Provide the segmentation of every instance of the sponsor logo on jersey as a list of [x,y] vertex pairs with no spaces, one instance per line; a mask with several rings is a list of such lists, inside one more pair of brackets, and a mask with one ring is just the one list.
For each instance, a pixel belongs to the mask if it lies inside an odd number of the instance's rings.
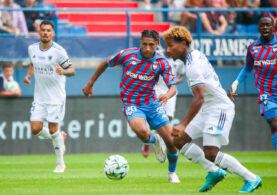
[[130,72],[132,71],[127,71],[127,75],[135,79],[144,80],[145,81],[149,81],[154,79],[154,76],[143,75],[135,73]]
[[254,61],[254,65],[256,66],[260,66],[261,64],[266,65],[276,64],[277,60],[275,59],[271,59],[273,60],[262,60]]
[[46,58],[43,56],[39,56],[37,57],[41,60],[45,60]]

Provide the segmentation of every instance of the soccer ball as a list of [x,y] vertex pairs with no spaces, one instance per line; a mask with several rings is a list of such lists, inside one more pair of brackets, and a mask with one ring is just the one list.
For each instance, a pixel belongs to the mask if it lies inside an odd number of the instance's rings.
[[123,179],[127,174],[129,170],[129,165],[126,159],[123,157],[119,155],[112,155],[106,159],[104,163],[104,171],[106,175],[109,179],[118,180]]

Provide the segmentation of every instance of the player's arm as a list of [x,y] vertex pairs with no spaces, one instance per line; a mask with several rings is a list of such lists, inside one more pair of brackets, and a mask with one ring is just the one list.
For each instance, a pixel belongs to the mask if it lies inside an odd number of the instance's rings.
[[22,90],[18,89],[15,91],[5,91],[7,90],[3,91],[0,91],[0,96],[7,97],[19,97],[21,95],[21,91]]
[[184,131],[186,127],[196,115],[199,111],[201,107],[204,102],[204,93],[205,85],[200,85],[196,86],[191,89],[193,94],[193,98],[189,108],[188,112],[181,123],[173,128],[173,132],[172,135],[174,136],[178,136],[180,132]]
[[66,69],[62,68],[59,64],[57,64],[56,69],[56,73],[60,75],[69,76],[67,77],[74,76],[76,74],[75,69],[72,65],[68,66]]
[[181,83],[184,79],[184,75],[178,75],[176,79],[176,84],[177,84]]
[[176,96],[177,89],[176,91],[176,86],[177,85],[173,84],[168,86],[168,90],[167,93],[163,94],[159,96],[159,100],[160,104],[166,104],[167,100],[174,96],[175,94]]
[[106,70],[108,66],[107,61],[107,59],[101,63],[100,64],[97,68],[88,82],[84,87],[82,90],[84,94],[85,95],[89,97],[92,96],[93,90],[93,86],[96,81],[102,73]]
[[33,64],[30,64],[28,68],[28,70],[24,79],[24,83],[27,85],[28,85],[32,82],[30,80],[31,76],[35,73],[34,72]]

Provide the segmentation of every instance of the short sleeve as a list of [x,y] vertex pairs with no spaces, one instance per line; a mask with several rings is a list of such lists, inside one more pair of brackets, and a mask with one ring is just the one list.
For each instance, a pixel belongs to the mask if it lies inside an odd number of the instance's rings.
[[31,53],[31,47],[29,45],[28,50],[28,57],[29,63],[33,63],[32,60],[31,56],[32,58]]
[[178,60],[175,61],[175,62],[177,66],[177,67],[176,75],[184,75],[185,71],[185,66],[183,62],[184,61]]
[[204,71],[199,65],[202,63],[197,61],[199,60],[195,59],[191,59],[189,62],[186,74],[189,85],[190,89],[191,88],[195,87],[199,85],[203,85],[205,84],[204,75],[203,71]]
[[58,64],[64,69],[65,69],[69,68],[72,64],[68,56],[66,51],[63,49],[59,50]]
[[4,81],[2,76],[0,76],[0,91],[5,91],[4,85]]
[[174,73],[173,72],[172,67],[166,59],[161,59],[160,62],[162,69],[162,75],[163,79],[167,86],[174,84],[176,84],[176,77]]
[[120,50],[122,51],[115,53],[117,54],[112,55],[107,58],[107,63],[109,67],[113,67],[118,65],[122,65],[126,59],[126,58],[128,51],[126,50]]

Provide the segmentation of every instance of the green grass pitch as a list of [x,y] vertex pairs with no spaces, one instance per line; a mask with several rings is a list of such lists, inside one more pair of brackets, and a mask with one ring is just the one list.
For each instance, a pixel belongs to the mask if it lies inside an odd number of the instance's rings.
[[[200,187],[204,184],[206,173],[203,168],[189,161],[184,157],[180,155],[177,169],[177,173],[181,181],[181,184],[172,184],[167,181],[167,162],[163,164],[158,163],[152,153],[147,159],[140,154],[125,153],[120,155],[124,156],[128,161],[130,166],[130,170],[128,174],[124,179],[117,181],[111,180],[106,177],[103,171],[104,160],[111,154],[78,154],[66,155],[65,159],[67,166],[66,172],[61,174],[55,174],[52,172],[55,167],[55,155],[33,155],[11,156],[0,156],[0,195],[19,194],[48,194],[46,195],[55,194],[59,195],[62,194],[123,194],[164,194],[168,195],[175,194],[197,194]],[[255,173],[260,175],[263,180],[263,186],[253,193],[256,194],[277,194],[277,152],[231,152],[231,154],[237,158],[249,169]],[[215,186],[208,194],[236,194],[243,184],[243,180],[236,175],[228,173],[226,178]]]

